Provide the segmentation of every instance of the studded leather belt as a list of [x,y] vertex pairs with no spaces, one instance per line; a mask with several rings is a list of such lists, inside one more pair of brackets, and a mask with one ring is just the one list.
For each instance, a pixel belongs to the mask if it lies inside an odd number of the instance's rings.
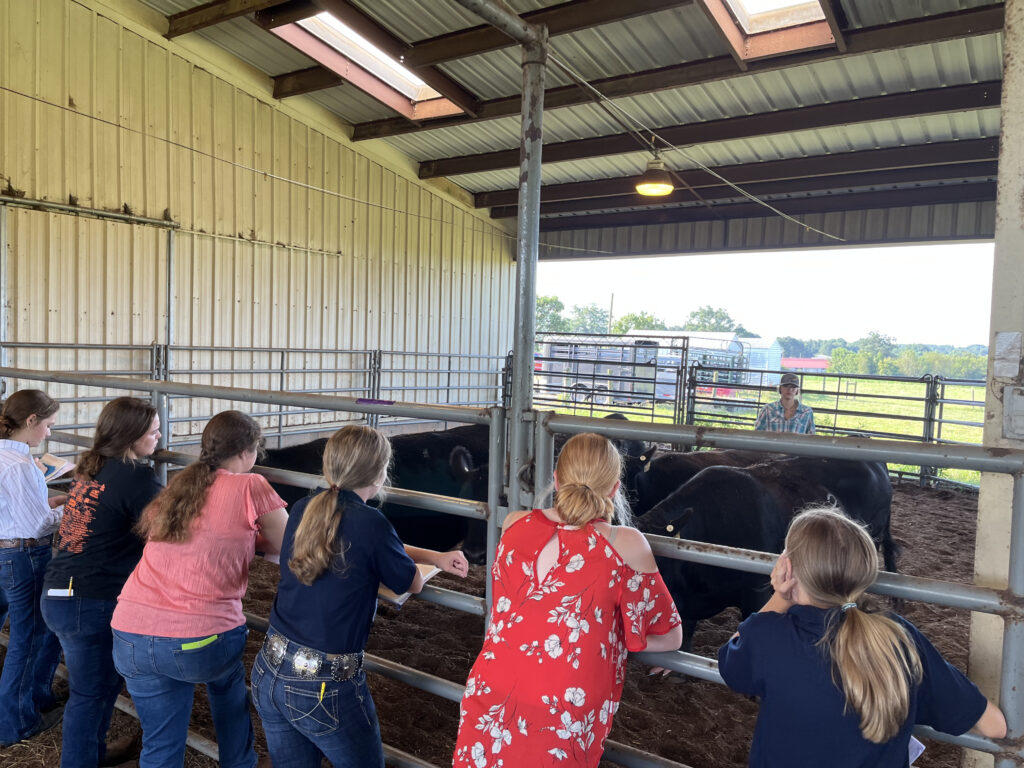
[[261,651],[268,664],[275,669],[289,671],[297,677],[308,680],[328,676],[339,682],[349,679],[356,675],[363,667],[363,653],[330,654],[296,644],[272,629],[266,636]]

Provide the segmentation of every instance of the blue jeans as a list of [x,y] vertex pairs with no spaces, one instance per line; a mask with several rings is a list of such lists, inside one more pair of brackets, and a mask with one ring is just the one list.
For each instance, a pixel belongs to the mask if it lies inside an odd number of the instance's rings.
[[268,662],[261,649],[254,662],[251,680],[254,704],[260,716],[274,768],[320,768],[322,753],[334,768],[384,768],[382,745],[375,707],[362,670],[350,679],[338,682],[332,679],[328,667],[326,673],[312,679],[303,679],[290,674],[290,663],[286,660],[277,670]]
[[42,601],[42,612],[47,625],[57,636],[62,647],[69,674],[69,698],[64,711],[61,762],[61,768],[94,768],[106,756],[105,740],[116,701],[124,682],[115,669],[112,654],[113,639],[110,622],[117,601],[74,597],[44,597]]
[[52,684],[60,653],[59,642],[44,622],[40,606],[40,597],[45,569],[51,557],[50,544],[41,546],[0,549],[0,591],[7,602],[10,620],[9,643],[0,678],[0,744],[15,743],[34,734],[39,722],[39,711],[55,705]]
[[[135,634],[114,630],[113,658],[116,669],[123,676],[139,715],[143,731],[143,747],[139,762],[141,768],[179,768],[183,764],[187,734],[196,683],[206,684],[219,750],[221,768],[254,768],[257,758],[253,748],[254,734],[249,712],[249,701],[242,658],[248,629],[243,625],[218,635],[214,641],[202,645],[207,638],[170,638]],[[199,647],[183,648],[197,643]]]

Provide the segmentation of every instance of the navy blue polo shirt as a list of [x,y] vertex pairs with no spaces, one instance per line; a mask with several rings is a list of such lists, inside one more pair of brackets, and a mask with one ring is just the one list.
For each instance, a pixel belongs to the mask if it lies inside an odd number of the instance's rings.
[[310,497],[301,499],[290,512],[282,544],[279,587],[270,616],[271,625],[295,643],[327,653],[349,653],[364,650],[376,610],[378,585],[382,583],[398,594],[407,591],[414,579],[416,567],[390,523],[381,512],[367,505],[355,493],[341,490],[338,503],[344,507],[339,532],[343,543],[344,565],[333,564],[309,586],[303,585],[286,565],[291,556],[295,532],[305,513]]
[[914,724],[926,724],[942,732],[959,735],[973,727],[986,709],[987,702],[976,686],[954,667],[946,662],[934,647],[912,624],[897,616],[891,616],[905,627],[918,648],[924,678],[911,697],[908,720],[895,738],[883,744],[873,744],[862,737],[856,712],[845,712],[845,696],[832,679],[832,667],[825,649],[815,644],[824,635],[828,610],[797,604],[784,614],[768,612],[753,614],[740,625],[739,634],[719,649],[719,670],[731,689],[760,698],[760,707],[748,763],[753,768],[822,768],[905,768],[909,765],[908,746]]

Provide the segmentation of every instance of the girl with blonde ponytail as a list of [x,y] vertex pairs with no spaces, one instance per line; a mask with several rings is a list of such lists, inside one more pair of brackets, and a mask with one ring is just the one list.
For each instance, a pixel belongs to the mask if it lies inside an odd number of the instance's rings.
[[424,580],[415,563],[428,564],[465,578],[469,565],[461,552],[438,552],[403,545],[383,513],[365,504],[385,485],[392,452],[387,438],[369,426],[349,425],[336,432],[325,445],[322,470],[329,489],[298,502],[290,513],[281,548],[281,575],[265,642],[252,667],[253,702],[260,714],[272,761],[298,768],[319,768],[323,754],[335,768],[384,768],[382,746],[374,705],[362,666],[362,656],[376,609],[378,587],[382,583],[396,593],[421,592]]
[[632,527],[611,525],[617,507],[624,509],[620,488],[621,458],[612,443],[600,435],[586,433],[572,437],[562,449],[554,475],[555,507],[513,513],[506,518],[492,573],[493,599],[488,635],[467,680],[454,759],[454,768],[488,768],[518,766],[567,768],[598,765],[621,694],[628,651],[666,651],[678,649],[682,639],[680,619],[644,536]]
[[911,731],[919,723],[956,735],[972,730],[992,738],[1003,738],[1007,730],[1003,716],[964,675],[946,662],[926,638],[905,618],[867,611],[857,603],[878,575],[878,554],[865,528],[831,508],[816,508],[798,515],[791,523],[785,547],[772,572],[773,596],[759,613],[749,617],[719,653],[719,669],[726,683],[736,691],[761,697],[761,706],[750,755],[750,766],[786,766],[794,768],[904,768],[908,766]]

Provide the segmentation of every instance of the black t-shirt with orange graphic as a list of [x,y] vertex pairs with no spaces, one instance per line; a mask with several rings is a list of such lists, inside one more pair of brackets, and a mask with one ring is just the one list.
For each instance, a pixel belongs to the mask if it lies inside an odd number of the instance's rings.
[[71,584],[72,596],[115,601],[128,577],[141,557],[144,543],[132,530],[142,511],[162,488],[152,467],[145,463],[127,460],[108,459],[92,480],[75,479],[70,489],[59,531],[55,539],[55,554],[48,565],[44,583],[44,595],[48,589],[68,589]]

